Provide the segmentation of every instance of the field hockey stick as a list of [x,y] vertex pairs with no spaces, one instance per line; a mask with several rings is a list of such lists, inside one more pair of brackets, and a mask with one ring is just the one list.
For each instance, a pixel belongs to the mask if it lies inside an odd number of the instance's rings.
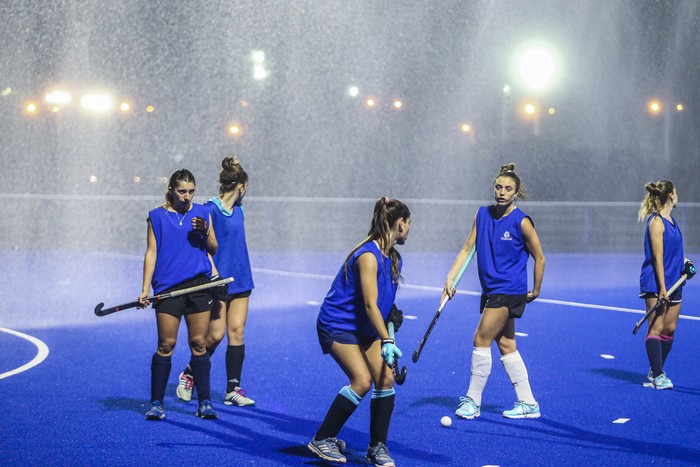
[[[149,301],[159,301],[165,299],[179,296],[211,288],[227,284],[234,281],[233,277],[227,278],[195,286],[183,289],[175,290],[170,292],[152,296],[145,299]],[[120,311],[140,306],[142,302],[135,301],[119,305],[109,308],[103,309],[104,303],[99,303],[95,308],[95,315],[101,317]]]
[[[445,296],[442,301],[425,334],[421,341],[417,350],[413,353],[412,362],[417,363],[423,348],[428,338],[439,318],[443,309],[450,298],[449,296]],[[451,292],[455,289],[461,279],[473,257],[476,251],[476,245],[474,245],[470,251],[468,256],[451,286]]]
[[[399,372],[398,369],[399,366],[398,361],[398,357],[396,357],[391,365],[389,365],[394,375],[394,380],[397,384],[402,385],[406,379],[407,370],[405,366]],[[387,325],[387,328],[390,338],[395,340],[395,336],[394,323],[390,321]]]
[[[658,300],[655,305],[650,308],[645,314],[640,321],[636,323],[633,330],[633,334],[636,334],[639,329],[642,325],[662,304],[666,303],[666,300]],[[683,282],[688,278],[688,274],[683,274],[677,282],[668,290],[667,295],[670,297]]]

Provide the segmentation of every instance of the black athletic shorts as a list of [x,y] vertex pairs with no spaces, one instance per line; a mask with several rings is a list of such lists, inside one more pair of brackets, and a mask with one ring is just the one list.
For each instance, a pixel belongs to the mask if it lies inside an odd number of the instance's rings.
[[325,329],[317,325],[317,332],[319,341],[323,354],[328,354],[334,342],[337,342],[343,344],[355,344],[359,345],[366,350],[375,341],[379,339],[379,336],[367,337],[346,332],[336,333],[332,333]]
[[[246,298],[250,296],[253,290],[248,290],[246,291],[240,292],[232,294],[228,294],[225,300],[221,300],[218,302],[225,301],[227,310],[229,304],[234,300],[242,298]],[[217,305],[217,306],[212,308],[212,313],[210,319],[212,321],[219,320],[221,312],[221,308]]]
[[481,294],[481,303],[480,312],[483,313],[484,308],[499,308],[504,307],[508,308],[509,318],[522,318],[527,301],[527,294],[512,295],[502,294],[490,294],[492,295]]
[[[211,311],[213,300],[208,290],[203,290],[196,292],[180,296],[168,298],[160,301],[153,305],[157,313],[166,313],[175,316],[180,316]],[[210,278],[204,275],[185,281],[162,292],[163,293],[195,286],[210,282]]]
[[[683,287],[679,287],[669,298],[668,303],[671,305],[676,305],[682,303],[682,293]],[[651,298],[658,298],[658,293],[654,292],[643,292],[639,294],[639,297],[644,299]]]

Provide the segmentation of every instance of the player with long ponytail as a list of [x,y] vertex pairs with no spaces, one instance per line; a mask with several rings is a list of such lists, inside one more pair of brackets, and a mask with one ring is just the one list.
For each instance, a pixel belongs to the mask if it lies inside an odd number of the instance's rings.
[[376,200],[370,229],[366,238],[351,251],[340,268],[322,305],[317,320],[317,331],[322,352],[331,355],[349,379],[349,384],[341,388],[328,410],[322,423],[308,447],[315,454],[328,461],[343,463],[347,460],[342,453],[346,444],[336,436],[362,400],[371,390],[370,417],[370,438],[366,456],[375,466],[395,466],[386,446],[390,421],[393,412],[395,396],[393,374],[389,368],[402,354],[389,334],[386,324],[390,319],[397,331],[402,321],[401,313],[393,305],[401,276],[402,258],[394,246],[405,244],[410,228],[410,212],[407,206],[397,200],[383,197]]
[[676,188],[672,182],[667,179],[645,184],[646,194],[641,204],[638,216],[639,221],[646,220],[646,225],[644,245],[645,256],[640,275],[640,298],[644,299],[648,310],[659,301],[663,302],[654,315],[650,316],[645,343],[650,367],[647,377],[652,386],[657,389],[672,389],[673,385],[663,369],[674,340],[674,336],[680,313],[683,287],[679,287],[674,293],[669,296],[667,290],[683,274],[684,264],[683,238],[678,224],[671,214],[678,202],[678,196]]

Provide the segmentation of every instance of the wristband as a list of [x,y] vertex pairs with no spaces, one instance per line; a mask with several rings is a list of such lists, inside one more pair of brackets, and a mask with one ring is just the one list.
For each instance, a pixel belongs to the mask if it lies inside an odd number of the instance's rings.
[[387,339],[382,339],[381,344],[382,346],[386,344],[395,344],[395,340],[391,338],[385,338]]

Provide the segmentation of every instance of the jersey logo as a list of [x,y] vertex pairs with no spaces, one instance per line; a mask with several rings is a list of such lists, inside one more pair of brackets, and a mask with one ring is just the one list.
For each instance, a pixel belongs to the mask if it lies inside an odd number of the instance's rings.
[[512,239],[509,231],[506,231],[501,238],[501,240],[507,241],[511,241],[514,239]]

